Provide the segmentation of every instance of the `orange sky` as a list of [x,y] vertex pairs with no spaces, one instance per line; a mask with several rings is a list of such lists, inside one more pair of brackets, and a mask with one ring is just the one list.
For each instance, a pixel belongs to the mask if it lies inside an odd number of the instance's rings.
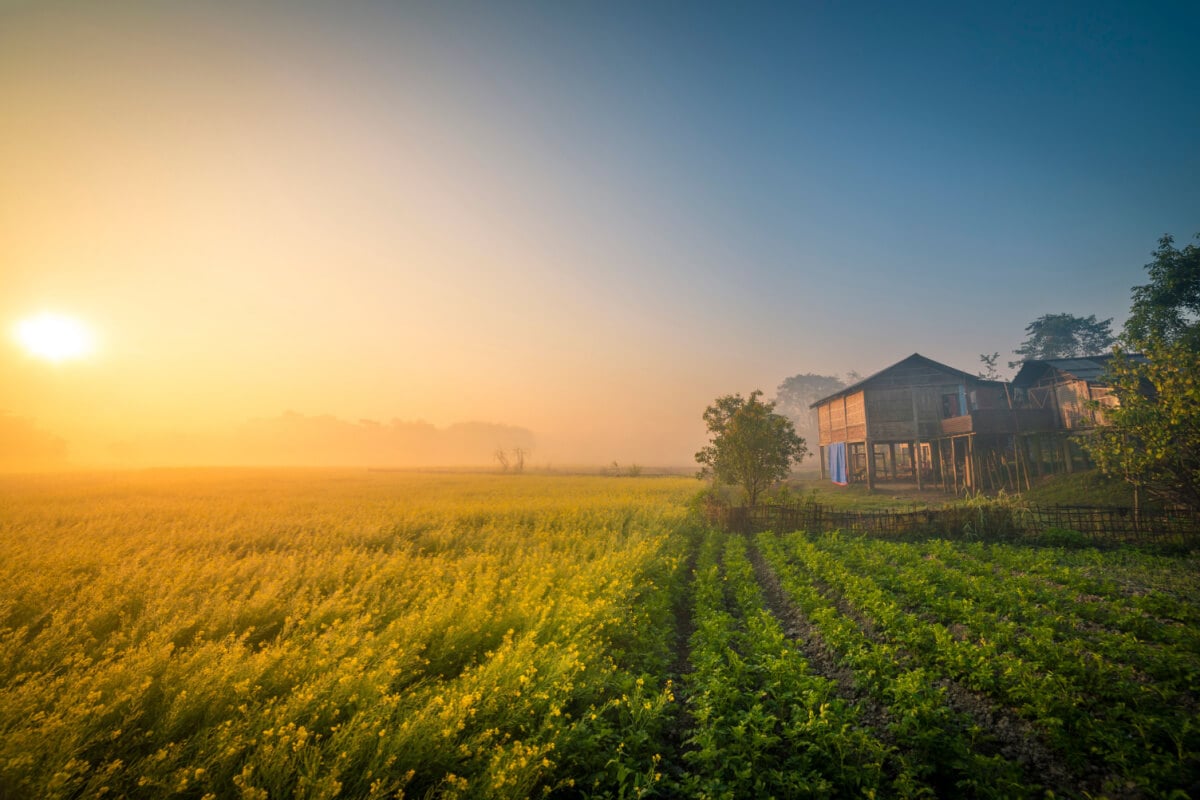
[[[687,464],[704,441],[701,411],[719,394],[773,389],[793,373],[871,373],[915,351],[971,371],[979,353],[1015,348],[1025,323],[1046,312],[1120,317],[1158,234],[1191,235],[1195,155],[1185,120],[1139,113],[1134,144],[1103,138],[1121,132],[1059,102],[1058,85],[1099,113],[1118,108],[1111,80],[1078,91],[1089,41],[1025,47],[1021,24],[1011,29],[1028,70],[999,69],[970,43],[1008,21],[909,20],[923,36],[897,39],[893,23],[835,9],[744,15],[605,4],[561,4],[197,3],[33,2],[0,5],[0,375],[0,412],[67,441],[74,464],[95,464],[137,451],[142,462],[222,461],[249,420],[308,419],[493,423],[527,429],[536,438],[535,464]],[[56,365],[32,359],[7,335],[18,321],[44,309],[74,315],[94,327],[99,345],[92,358]],[[1188,96],[1177,69],[1144,84]],[[1191,43],[1162,40],[1164,51],[1191,58]],[[952,55],[960,72],[944,75],[940,53]],[[1134,52],[1137,69],[1158,70],[1156,61]]]
[[455,82],[452,55],[442,55],[445,86],[405,78],[422,54],[398,66],[382,87],[336,43],[305,30],[246,29],[202,12],[74,13],[15,13],[0,40],[0,91],[6,110],[0,159],[0,194],[1,317],[5,327],[43,308],[76,315],[97,331],[98,351],[85,361],[53,365],[30,359],[7,338],[0,358],[1,406],[67,439],[75,456],[101,459],[106,445],[164,431],[225,431],[250,418],[275,416],[286,410],[356,419],[423,419],[440,426],[475,420],[528,427],[539,438],[538,460],[685,462],[695,450],[701,399],[727,387],[705,375],[710,357],[673,318],[671,286],[625,291],[639,265],[621,261],[630,245],[604,241],[604,225],[581,226],[570,206],[569,181],[591,184],[600,192],[640,193],[639,176],[542,158],[518,118],[488,107],[498,102]]

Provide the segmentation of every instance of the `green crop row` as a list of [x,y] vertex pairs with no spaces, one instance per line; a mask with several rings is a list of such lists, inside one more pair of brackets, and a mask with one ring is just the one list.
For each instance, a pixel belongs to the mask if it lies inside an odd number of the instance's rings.
[[[877,543],[863,541],[839,542],[836,536],[819,537],[820,547],[799,534],[787,538],[788,553],[807,570],[822,577],[856,613],[880,632],[881,639],[901,648],[921,668],[985,694],[1030,720],[1075,771],[1103,770],[1111,774],[1104,790],[1168,793],[1194,779],[1195,762],[1186,754],[1194,751],[1195,729],[1188,714],[1165,705],[1156,684],[1137,679],[1135,670],[1089,653],[1076,642],[1059,641],[1052,626],[1014,623],[997,614],[976,609],[969,599],[942,597],[934,587],[913,582],[902,597],[884,590],[872,575],[890,575],[897,567],[893,562],[868,556]],[[934,607],[968,629],[966,633],[932,620],[921,611]],[[1003,601],[1016,609],[1024,602],[1015,590]],[[997,579],[990,590],[1005,598],[1005,584]]]
[[793,643],[788,642],[776,618],[767,610],[747,557],[744,540],[713,532],[709,537],[698,562],[694,590],[695,633],[692,639],[689,709],[694,723],[684,758],[691,768],[684,787],[690,797],[758,797],[915,795],[912,778],[895,759],[893,750],[860,724],[858,709],[837,697],[833,683],[812,673]]
[[907,763],[917,778],[939,796],[1008,797],[1035,796],[1037,787],[1028,786],[1021,767],[992,752],[996,743],[968,717],[950,708],[943,688],[937,685],[935,673],[906,655],[904,643],[888,636],[876,637],[867,634],[856,620],[842,613],[813,581],[837,581],[836,575],[813,569],[804,559],[811,554],[803,537],[788,537],[785,542],[769,532],[758,536],[758,544],[792,602],[808,617],[845,666],[853,670],[857,684],[888,711],[890,733],[904,749]]
[[[1042,582],[1009,575],[1000,580],[993,574],[973,572],[946,542],[912,547],[883,542],[863,543],[829,537],[817,542],[852,569],[870,575],[880,586],[906,605],[919,608],[944,623],[964,625],[977,635],[989,634],[998,641],[1010,640],[1009,647],[1017,650],[1032,642],[1039,654],[1049,653],[1059,658],[1045,667],[1064,672],[1063,659],[1083,662],[1088,679],[1100,680],[1109,671],[1121,689],[1130,690],[1134,696],[1111,699],[1137,705],[1139,700],[1171,706],[1186,701],[1200,681],[1200,647],[1163,646],[1122,628],[1129,627],[1125,618],[1098,612],[1099,604],[1079,599],[1076,593],[1055,589]],[[1195,632],[1173,627],[1175,640],[1196,640]],[[1154,679],[1154,691],[1140,690],[1139,672]],[[1137,630],[1158,629],[1143,615],[1137,615]],[[1103,626],[1102,619],[1112,623],[1114,630]],[[1090,694],[1100,695],[1091,685],[1086,687]]]
[[[1007,570],[1006,580],[1034,580],[1049,581],[1091,599],[1089,610],[1106,618],[1115,618],[1122,627],[1145,637],[1168,642],[1181,633],[1193,645],[1200,641],[1200,595],[1196,590],[1196,575],[1200,573],[1200,558],[1195,556],[1168,558],[1130,550],[1111,551],[993,546],[975,543],[958,543],[948,548],[973,561],[977,570]],[[1159,619],[1176,625],[1159,625]]]

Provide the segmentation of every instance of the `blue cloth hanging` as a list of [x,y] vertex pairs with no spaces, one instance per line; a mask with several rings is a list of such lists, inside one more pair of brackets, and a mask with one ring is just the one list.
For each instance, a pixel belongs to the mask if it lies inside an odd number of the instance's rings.
[[830,444],[827,451],[829,471],[833,483],[844,486],[848,484],[846,445],[845,441]]

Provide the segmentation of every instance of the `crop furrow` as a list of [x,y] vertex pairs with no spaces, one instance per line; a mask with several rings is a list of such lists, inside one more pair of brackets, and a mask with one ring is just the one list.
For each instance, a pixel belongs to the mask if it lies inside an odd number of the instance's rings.
[[700,531],[689,531],[687,551],[679,576],[680,580],[673,597],[672,612],[674,623],[674,650],[670,670],[671,679],[674,683],[675,695],[683,701],[676,704],[674,716],[664,732],[661,771],[667,777],[668,785],[679,786],[687,771],[683,759],[686,737],[695,724],[686,701],[692,690],[688,678],[693,669],[690,657],[690,642],[695,635],[696,625],[693,612],[697,566],[702,539]]
[[[1093,626],[1076,614],[1073,604],[1049,593],[1033,591],[1010,582],[998,582],[963,573],[931,553],[922,554],[914,548],[883,543],[826,539],[818,545],[851,569],[869,576],[889,597],[920,617],[947,626],[960,642],[986,637],[1043,664],[1045,669],[1076,674],[1090,682],[1083,687],[1096,696],[1106,696],[1097,684],[1106,680],[1119,692],[1116,700],[1195,708],[1194,688],[1200,679],[1200,659],[1185,650],[1144,643],[1134,636]],[[1156,682],[1154,693],[1135,688]]]
[[890,750],[860,726],[856,710],[836,697],[831,683],[811,673],[802,657],[787,642],[775,619],[764,608],[742,540],[713,532],[703,549],[696,570],[694,618],[696,622],[692,648],[689,707],[695,727],[684,758],[691,767],[684,793],[701,797],[859,795],[881,788]]
[[[784,623],[789,635],[814,666],[815,672],[836,682],[839,695],[859,704],[864,720],[879,730],[879,737],[890,744],[898,744],[889,732],[890,719],[887,709],[855,682],[853,673],[821,637],[819,630],[800,610],[782,589],[777,575],[763,557],[759,549],[755,548],[751,555],[759,582],[763,587],[771,609]],[[1064,788],[1073,785],[1074,777],[1041,742],[1030,724],[1007,710],[996,706],[990,699],[955,682],[943,679],[937,683],[946,692],[947,702],[954,710],[968,715],[982,728],[994,736],[998,744],[998,752],[1007,759],[1028,765],[1028,769],[1044,780]],[[813,581],[820,591],[820,583]]]
[[1193,652],[1200,652],[1200,609],[1184,600],[1170,597],[1160,592],[1143,589],[1135,593],[1126,593],[1111,580],[1097,581],[1075,570],[1051,564],[1039,570],[1035,566],[1051,557],[1044,554],[1020,554],[1013,548],[994,546],[984,553],[972,546],[955,546],[948,543],[931,544],[930,548],[938,557],[983,580],[1001,580],[1036,595],[1044,602],[1066,604],[1082,617],[1108,628],[1136,635],[1139,639],[1170,645],[1181,645]]
[[754,547],[748,552],[757,580],[762,588],[766,606],[778,620],[790,642],[796,646],[807,661],[815,675],[827,679],[834,684],[838,696],[859,707],[863,722],[871,726],[882,740],[890,744],[895,744],[889,730],[890,720],[886,708],[877,701],[855,681],[853,672],[842,663],[835,652],[823,638],[817,626],[805,615],[782,589],[778,577],[764,559],[760,548]]
[[936,683],[937,675],[921,665],[914,665],[903,644],[889,640],[887,626],[876,620],[881,640],[877,642],[849,618],[839,612],[833,600],[817,589],[812,578],[818,573],[793,562],[783,550],[780,540],[772,534],[763,534],[757,539],[767,562],[776,573],[786,594],[808,616],[845,666],[852,670],[859,685],[887,709],[891,734],[904,745],[923,780],[933,786],[939,795],[1021,797],[1036,794],[1036,782],[1047,776],[1025,775],[1021,766],[1000,754],[1000,745],[973,717],[950,706],[947,690]]
[[[1128,786],[1138,790],[1185,785],[1194,778],[1197,765],[1184,754],[1193,751],[1196,730],[1155,698],[1154,687],[1132,682],[1130,670],[1090,656],[1075,658],[1063,652],[1045,632],[1020,638],[1011,622],[997,621],[974,640],[960,638],[944,625],[931,623],[905,613],[900,604],[868,575],[855,574],[841,559],[798,536],[788,537],[789,550],[806,568],[837,584],[851,603],[887,631],[889,641],[920,657],[921,663],[941,677],[958,682],[1010,706],[1035,725],[1074,768],[1094,776],[1106,771],[1112,776],[1100,787],[1112,792]],[[872,547],[873,542],[839,543],[831,535],[823,545],[830,548]],[[881,564],[879,571],[890,571],[893,566]]]

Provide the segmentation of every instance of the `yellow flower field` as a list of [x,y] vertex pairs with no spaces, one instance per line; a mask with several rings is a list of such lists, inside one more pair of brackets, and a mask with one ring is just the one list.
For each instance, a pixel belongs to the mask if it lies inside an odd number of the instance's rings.
[[766,532],[751,538],[710,528],[700,521],[694,479],[280,470],[198,470],[0,478],[0,798],[361,798],[896,797],[900,798],[1191,797],[1200,785],[1200,730],[1195,726],[1200,659],[1197,555],[928,539],[888,541],[834,532]]
[[697,490],[696,481],[680,478],[629,479],[308,471],[209,470],[3,478],[0,493],[0,797],[517,797],[575,789],[576,776],[587,775],[599,786],[606,774],[657,760],[620,739],[625,728],[663,726],[672,715],[670,682],[662,678],[672,648],[669,595],[680,579],[687,499]]

